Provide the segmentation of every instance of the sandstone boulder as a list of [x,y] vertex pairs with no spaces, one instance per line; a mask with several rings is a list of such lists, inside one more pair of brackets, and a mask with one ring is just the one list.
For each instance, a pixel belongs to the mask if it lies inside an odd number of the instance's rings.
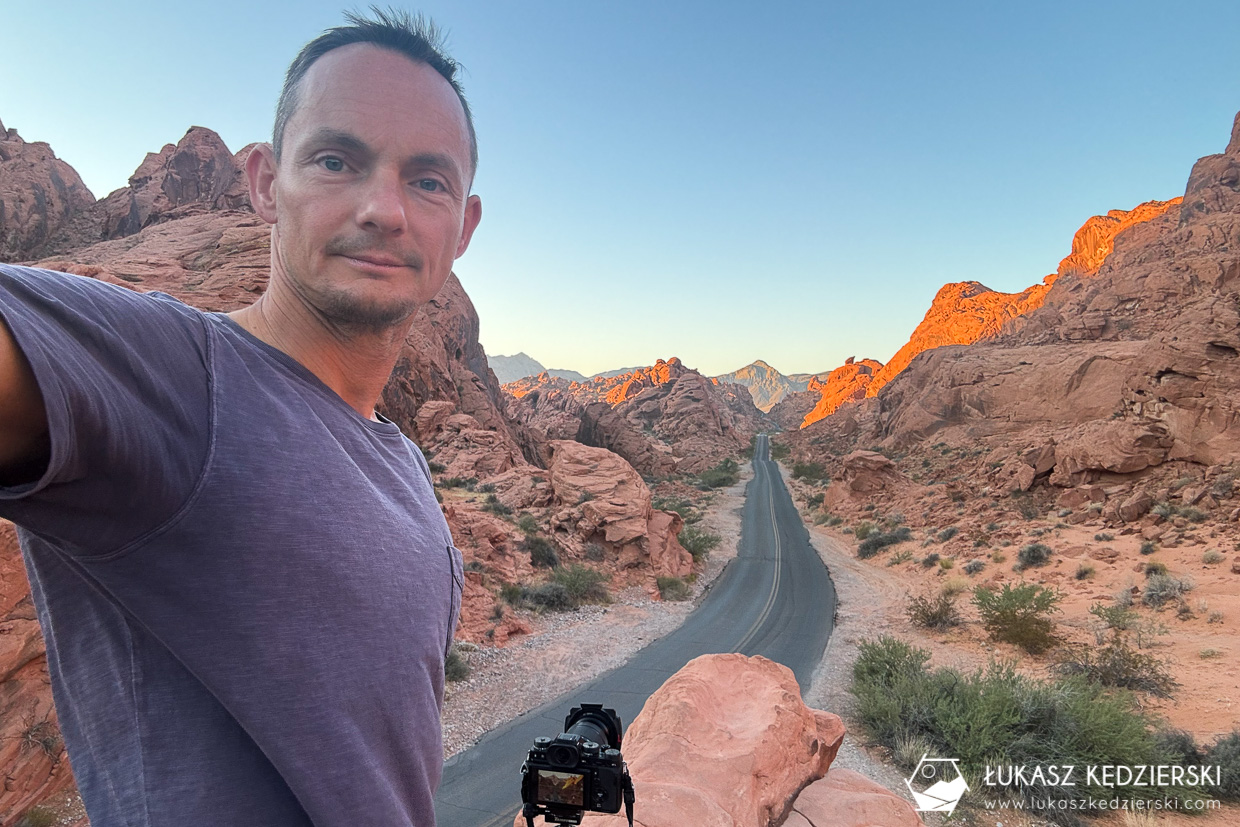
[[1118,510],[1119,517],[1125,522],[1133,522],[1144,516],[1154,505],[1153,497],[1145,491],[1138,491],[1119,505]]
[[[635,823],[645,827],[726,827],[777,824],[786,816],[800,792],[811,782],[824,777],[842,742],[845,729],[837,716],[805,707],[790,669],[761,657],[726,654],[701,656],[687,664],[650,697],[625,734],[623,750],[636,790]],[[582,824],[588,827],[618,827],[627,823],[622,813],[616,816],[587,815]],[[519,816],[515,825],[525,825]]]
[[0,261],[10,262],[27,260],[36,256],[43,246],[75,218],[91,208],[95,199],[74,169],[56,156],[48,144],[41,142],[26,142],[12,129],[0,129]]
[[834,827],[915,827],[924,823],[910,802],[857,772],[842,768],[831,768],[825,777],[810,784],[798,796],[785,826],[820,827],[825,824]]

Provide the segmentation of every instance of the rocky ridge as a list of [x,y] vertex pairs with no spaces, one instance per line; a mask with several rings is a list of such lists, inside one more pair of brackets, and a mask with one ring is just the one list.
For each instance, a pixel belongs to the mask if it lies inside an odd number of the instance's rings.
[[763,415],[753,404],[748,389],[706,378],[674,357],[651,366],[610,377],[600,375],[588,382],[573,382],[542,374],[503,386],[510,398],[507,410],[510,418],[536,434],[538,440],[572,439],[614,451],[649,478],[678,473],[699,473],[746,449],[751,437],[763,427]]

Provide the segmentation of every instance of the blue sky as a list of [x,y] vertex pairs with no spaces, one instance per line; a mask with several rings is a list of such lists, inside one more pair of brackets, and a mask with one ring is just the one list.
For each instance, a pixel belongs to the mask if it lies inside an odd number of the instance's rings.
[[[416,5],[445,27],[474,109],[482,158],[475,186],[485,205],[482,225],[456,270],[480,313],[482,343],[492,354],[523,350],[547,365],[588,373],[675,356],[710,375],[762,358],[786,373],[829,370],[851,355],[886,360],[903,344],[942,283],[976,279],[997,290],[1020,291],[1054,270],[1080,224],[1093,214],[1181,194],[1193,161],[1223,149],[1240,102],[1240,3],[1155,3],[868,3],[578,2],[439,2]],[[0,33],[0,119],[30,140],[43,140],[78,170],[98,197],[123,184],[147,152],[179,139],[192,124],[213,128],[233,150],[267,136],[283,70],[302,43],[340,21],[340,4],[315,2],[64,2],[8,3]]]

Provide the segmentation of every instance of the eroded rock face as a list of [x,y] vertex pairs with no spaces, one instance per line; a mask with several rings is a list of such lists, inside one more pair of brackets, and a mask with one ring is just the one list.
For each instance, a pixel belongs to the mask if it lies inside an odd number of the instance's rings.
[[857,363],[853,357],[849,357],[844,365],[832,371],[823,382],[811,378],[807,389],[820,395],[814,406],[803,418],[799,427],[805,427],[832,414],[844,404],[865,398],[869,387],[883,368],[882,362],[866,358]]
[[26,142],[18,134],[16,129],[6,129],[0,123],[0,261],[11,262],[28,260],[34,257],[52,238],[75,218],[91,208],[95,199],[72,167],[56,157],[49,145],[42,142]]
[[810,383],[815,377],[803,380],[783,375],[775,368],[760,359],[734,372],[712,377],[724,383],[747,386],[754,405],[760,410],[769,413],[771,408],[791,394],[805,391]]
[[[1141,474],[1165,462],[1185,460],[1210,467],[1240,458],[1240,238],[1240,145],[1233,139],[1226,152],[1196,162],[1182,199],[1152,202],[1095,219],[1082,230],[1056,276],[1036,289],[1042,294],[1036,307],[1033,293],[1002,311],[1010,318],[994,333],[969,345],[944,345],[919,354],[875,396],[785,438],[801,456],[815,457],[812,440],[840,445],[880,445],[902,450],[932,439],[995,450],[1005,490],[1026,490],[1042,477],[1055,485],[1074,486],[1103,474]],[[1032,465],[1007,459],[1018,452],[1043,451],[1049,446],[1053,460]]]
[[555,378],[545,373],[503,386],[517,401],[508,405],[509,416],[547,440],[569,437],[575,419],[579,424],[572,438],[617,452],[642,473],[654,477],[676,472],[698,473],[743,450],[764,421],[746,388],[709,379],[674,359],[657,361],[655,365],[610,377],[599,376],[585,383]]
[[[622,749],[637,791],[635,822],[643,827],[747,827],[785,823],[804,823],[805,814],[831,813],[814,824],[915,826],[920,823],[910,804],[853,773],[828,774],[846,732],[838,716],[806,707],[790,669],[762,657],[722,654],[697,657],[669,679],[648,700],[625,734]],[[588,827],[619,827],[628,823],[622,813],[614,816],[589,814],[581,822]],[[513,824],[523,827],[524,821],[519,815]]]
[[588,545],[594,543],[604,548],[604,561],[614,561],[620,580],[632,582],[635,578],[656,593],[655,578],[661,576],[682,577],[692,572],[692,557],[679,543],[677,536],[684,522],[679,514],[653,510],[650,491],[641,477],[622,457],[609,451],[566,440],[551,442],[550,484],[553,494],[551,524],[554,539],[575,558],[584,559]]

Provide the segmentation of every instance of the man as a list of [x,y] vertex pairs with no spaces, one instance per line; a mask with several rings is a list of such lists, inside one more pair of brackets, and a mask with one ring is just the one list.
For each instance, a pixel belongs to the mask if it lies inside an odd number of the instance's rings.
[[443,664],[461,602],[462,564],[433,495],[427,464],[414,445],[374,409],[418,308],[438,292],[481,219],[480,201],[469,193],[477,160],[473,130],[452,62],[439,51],[433,30],[405,16],[377,13],[373,20],[356,17],[308,44],[289,69],[271,146],[256,147],[245,165],[254,209],[272,228],[270,284],[256,304],[230,314],[203,314],[161,294],[140,294],[88,279],[0,264],[0,515],[16,521],[45,641],[58,716],[88,816],[97,827],[216,825],[433,825],[432,797],[440,777]]

